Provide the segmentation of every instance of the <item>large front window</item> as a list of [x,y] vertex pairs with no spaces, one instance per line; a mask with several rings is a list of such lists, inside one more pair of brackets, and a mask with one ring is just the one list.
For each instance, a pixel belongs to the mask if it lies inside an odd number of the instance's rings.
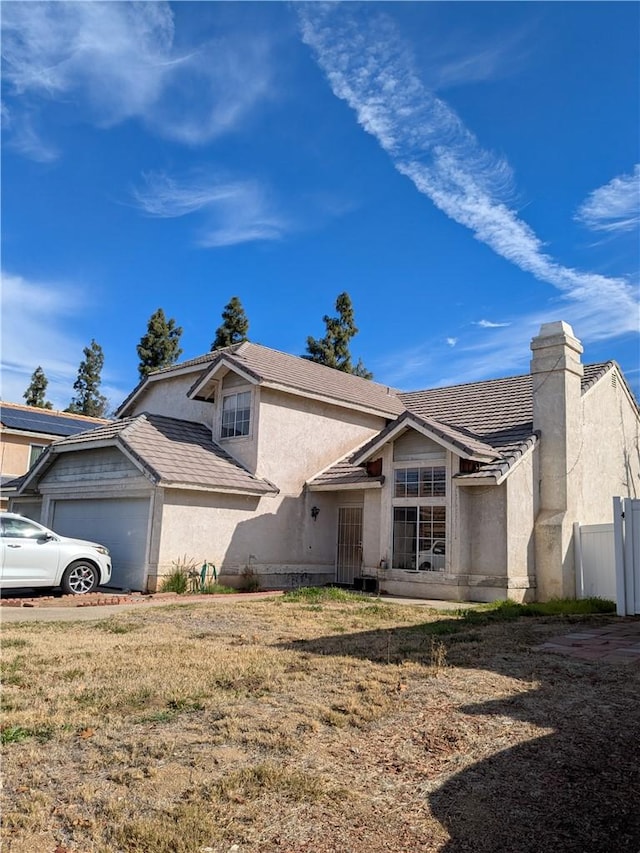
[[393,567],[398,569],[428,571],[444,571],[446,554],[446,506],[420,506],[418,507],[394,507],[394,524]]
[[446,554],[446,465],[424,465],[413,467],[400,467],[395,470],[393,518],[393,568],[417,571],[445,571]]
[[221,437],[225,438],[249,435],[250,423],[251,401],[251,391],[228,395],[223,398],[222,419]]

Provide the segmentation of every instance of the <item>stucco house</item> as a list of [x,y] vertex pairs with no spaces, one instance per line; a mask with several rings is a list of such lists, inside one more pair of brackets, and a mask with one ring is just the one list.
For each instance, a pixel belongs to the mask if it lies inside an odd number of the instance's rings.
[[348,585],[372,584],[383,592],[433,598],[485,601],[503,598],[526,600],[575,595],[572,525],[610,522],[613,495],[637,497],[640,493],[639,408],[615,362],[582,365],[582,346],[565,322],[545,323],[533,341],[530,374],[406,393],[249,342],[218,350],[149,375],[123,402],[114,421],[91,432],[66,438],[49,447],[23,481],[12,506],[63,533],[102,540],[112,550],[115,582],[122,587],[153,590],[175,562],[185,557],[215,563],[225,583],[239,584],[246,567],[259,576],[263,588],[339,582]]
[[2,401],[0,405],[0,510],[7,509],[9,497],[16,492],[12,482],[27,472],[47,446],[60,438],[83,432],[106,423],[106,419],[73,414],[55,410]]

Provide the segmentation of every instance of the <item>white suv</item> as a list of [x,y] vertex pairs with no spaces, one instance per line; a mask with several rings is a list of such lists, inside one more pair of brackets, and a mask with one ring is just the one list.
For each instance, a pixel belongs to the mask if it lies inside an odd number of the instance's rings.
[[61,587],[64,593],[77,595],[91,592],[99,585],[108,584],[112,568],[108,548],[95,543],[61,536],[41,525],[18,514],[3,512],[0,516],[0,588]]

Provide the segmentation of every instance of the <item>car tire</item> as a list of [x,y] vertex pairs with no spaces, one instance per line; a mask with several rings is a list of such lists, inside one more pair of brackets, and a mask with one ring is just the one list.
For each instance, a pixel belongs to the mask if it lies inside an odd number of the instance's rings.
[[95,566],[90,562],[86,560],[78,560],[71,563],[66,569],[62,577],[61,586],[64,594],[75,595],[80,595],[92,592],[98,586],[98,573]]
[[424,562],[419,565],[419,570],[424,571],[432,570],[431,569],[431,563],[427,561]]

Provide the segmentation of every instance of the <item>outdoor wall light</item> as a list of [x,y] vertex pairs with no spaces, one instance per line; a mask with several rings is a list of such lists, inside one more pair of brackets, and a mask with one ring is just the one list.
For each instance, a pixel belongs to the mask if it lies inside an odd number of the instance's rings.
[[320,508],[314,505],[311,509],[311,517],[315,522],[320,512]]

